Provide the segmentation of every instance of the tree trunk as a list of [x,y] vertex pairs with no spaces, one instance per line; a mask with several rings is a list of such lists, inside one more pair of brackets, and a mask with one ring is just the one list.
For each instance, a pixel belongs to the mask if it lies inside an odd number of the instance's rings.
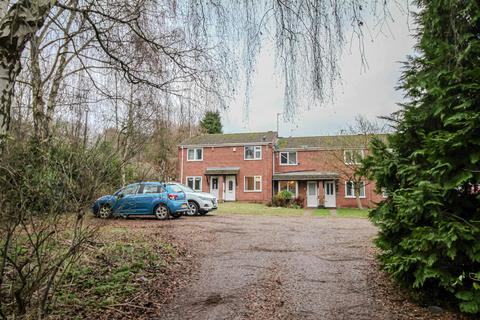
[[32,36],[30,43],[30,55],[31,77],[31,84],[32,88],[31,93],[32,93],[31,104],[34,128],[34,136],[36,140],[41,143],[46,139],[45,133],[43,129],[45,118],[44,86],[42,81],[39,58],[39,40],[37,36]]
[[[48,13],[55,2],[51,0],[20,0],[12,5],[6,14],[2,18],[0,26],[0,150],[2,149],[10,126],[12,97],[14,93],[14,87],[16,79],[21,69],[20,59],[26,43],[35,32],[41,28]],[[7,8],[2,6],[2,11]]]
[[360,194],[361,182],[358,182],[354,183],[354,188],[356,200],[357,206],[357,208],[362,209],[363,209],[362,202],[361,204]]
[[10,124],[11,110],[12,99],[14,91],[14,86],[16,78],[19,73],[21,68],[20,61],[20,55],[16,52],[10,52],[0,45],[0,149],[3,145],[7,136]]

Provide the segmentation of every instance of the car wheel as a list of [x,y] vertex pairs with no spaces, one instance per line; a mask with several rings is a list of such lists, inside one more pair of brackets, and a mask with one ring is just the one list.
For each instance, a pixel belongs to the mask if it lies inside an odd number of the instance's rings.
[[105,204],[99,208],[98,215],[99,218],[106,219],[112,217],[112,210],[110,206]]
[[168,207],[162,204],[160,204],[154,208],[154,213],[157,219],[161,220],[165,220],[169,218],[169,211]]
[[199,210],[199,207],[197,203],[193,201],[189,201],[188,203],[189,209],[187,212],[188,215],[191,216],[197,215]]

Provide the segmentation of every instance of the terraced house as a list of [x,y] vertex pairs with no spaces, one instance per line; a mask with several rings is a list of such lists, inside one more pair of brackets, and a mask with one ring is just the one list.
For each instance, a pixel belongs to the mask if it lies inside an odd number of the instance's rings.
[[[199,135],[184,141],[178,148],[178,180],[195,190],[213,193],[221,201],[236,201],[267,202],[271,200],[273,195],[282,190],[288,190],[303,200],[306,207],[356,207],[359,200],[364,207],[374,206],[384,196],[375,192],[375,183],[354,175],[354,171],[360,159],[368,153],[368,144],[374,135],[352,135],[293,137],[284,138],[278,136],[276,132],[267,132]],[[358,199],[354,194],[357,185]],[[383,140],[385,135],[376,135]]]

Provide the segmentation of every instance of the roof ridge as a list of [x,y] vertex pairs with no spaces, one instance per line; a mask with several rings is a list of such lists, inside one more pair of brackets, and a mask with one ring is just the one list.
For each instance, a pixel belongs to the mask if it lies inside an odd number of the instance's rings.
[[373,135],[377,136],[378,135],[388,135],[388,133],[370,133],[368,134],[341,134],[325,135],[305,136],[298,136],[282,137],[278,137],[278,139],[286,139],[305,138],[315,138],[334,137],[347,137],[358,136]]

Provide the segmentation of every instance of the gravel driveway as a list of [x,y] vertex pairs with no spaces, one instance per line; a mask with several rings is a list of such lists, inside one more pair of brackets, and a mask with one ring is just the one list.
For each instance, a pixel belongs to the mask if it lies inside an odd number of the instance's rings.
[[371,266],[371,241],[377,231],[367,219],[257,216],[208,216],[185,218],[173,222],[169,232],[188,240],[198,254],[195,271],[185,287],[179,289],[173,300],[162,313],[162,319],[365,319],[379,318],[375,300],[369,289],[367,269]]

